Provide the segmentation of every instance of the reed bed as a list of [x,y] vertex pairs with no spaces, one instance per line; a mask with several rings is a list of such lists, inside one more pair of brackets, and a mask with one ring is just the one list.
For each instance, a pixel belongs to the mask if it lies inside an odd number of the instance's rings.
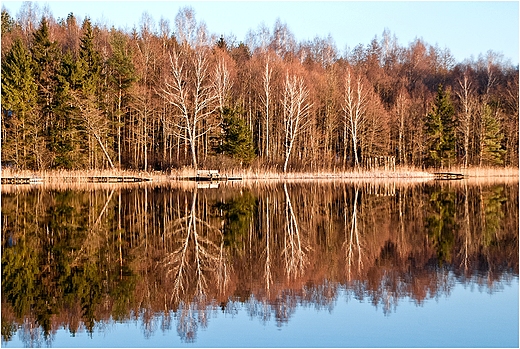
[[370,170],[360,170],[324,172],[291,172],[289,173],[253,171],[249,170],[237,174],[244,179],[278,179],[282,180],[301,179],[375,179],[398,179],[421,178],[433,179],[435,174],[424,171],[410,168],[398,168],[395,170],[386,170],[382,169]]
[[[285,173],[278,171],[274,168],[262,169],[256,168],[232,170],[220,174],[241,178],[245,181],[261,181],[280,180],[289,181],[322,180],[394,180],[404,181],[430,180],[435,178],[434,172],[451,172],[464,174],[468,178],[486,178],[491,180],[501,178],[509,178],[517,181],[519,176],[519,169],[511,167],[503,168],[480,167],[464,168],[452,168],[448,170],[438,171],[433,170],[429,171],[408,167],[398,167],[394,170],[387,170],[381,169],[365,170],[307,172],[295,172]],[[153,172],[121,170],[67,170],[35,171],[2,169],[0,173],[3,178],[13,177],[26,178],[38,178],[47,184],[83,184],[91,186],[95,183],[87,183],[87,177],[110,177],[114,176],[144,178],[150,179],[154,183],[168,183],[179,179],[196,175],[196,171],[189,167],[185,167],[167,172],[151,171]],[[133,182],[128,185],[135,185]]]
[[39,184],[26,184],[22,185],[16,184],[5,184],[1,186],[1,194],[11,194],[30,191],[35,189],[39,189],[53,191],[64,191],[68,190],[81,191],[116,190],[143,188],[147,187],[151,188],[157,185],[157,183],[149,182],[121,183],[98,183],[76,182],[46,182]]
[[509,177],[518,178],[519,176],[519,168],[515,167],[499,167],[501,168],[493,167],[470,167],[468,168],[452,168],[449,172],[455,172],[463,174],[468,177],[491,178]]

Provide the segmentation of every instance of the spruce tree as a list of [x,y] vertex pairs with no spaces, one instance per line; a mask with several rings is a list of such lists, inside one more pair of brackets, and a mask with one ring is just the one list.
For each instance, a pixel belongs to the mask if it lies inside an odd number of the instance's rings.
[[59,66],[60,58],[60,51],[57,43],[50,40],[48,24],[45,18],[42,19],[39,29],[33,33],[33,39],[31,47],[31,52],[34,66],[33,69],[36,82],[38,85],[39,103],[42,107],[42,111],[46,114],[52,113],[52,102],[57,82],[56,79],[56,74]]
[[503,156],[505,151],[502,147],[501,143],[504,136],[501,130],[500,123],[495,116],[490,106],[487,103],[483,108],[481,120],[480,160],[480,165],[499,165],[503,163]]
[[36,83],[38,87],[38,108],[41,113],[42,120],[41,127],[41,134],[45,137],[44,141],[47,149],[46,153],[51,166],[55,155],[51,153],[55,150],[54,139],[51,134],[56,127],[56,117],[54,111],[57,101],[56,95],[58,86],[57,73],[59,68],[61,52],[57,43],[50,40],[49,28],[46,19],[42,18],[40,26],[33,34],[33,39],[31,47],[31,51],[33,63],[33,70]]
[[99,52],[96,51],[94,47],[94,36],[92,27],[89,19],[87,18],[83,23],[82,29],[84,33],[80,40],[80,46],[78,64],[79,71],[81,75],[81,88],[84,94],[89,95],[97,95],[101,78],[101,58]]
[[33,69],[33,63],[30,54],[20,39],[17,39],[2,61],[1,71],[2,120],[3,137],[2,138],[2,161],[8,161],[13,162],[21,168],[26,169],[34,168],[36,165],[34,155],[31,144],[34,140],[34,129],[38,123],[37,104],[37,85],[34,78]]
[[81,86],[77,62],[70,51],[62,56],[56,76],[57,84],[53,111],[55,119],[54,118],[53,126],[50,131],[51,147],[55,157],[53,167],[66,169],[81,168],[85,167],[87,163],[87,144],[83,126],[77,116],[77,111],[74,107],[74,101],[72,92]]
[[222,125],[223,133],[221,140],[221,144],[217,147],[217,152],[227,155],[238,160],[243,164],[249,164],[256,156],[253,144],[253,138],[250,130],[247,126],[242,118],[240,118],[237,111],[229,108],[224,108]]
[[16,22],[15,21],[5,9],[2,9],[1,14],[1,34],[2,36],[10,32],[14,27]]
[[[104,156],[111,168],[115,168],[109,152],[111,149],[106,146],[114,143],[109,139],[106,138],[110,136],[110,129],[106,111],[106,105],[104,104],[105,92],[102,82],[102,60],[99,52],[95,49],[94,42],[94,32],[88,17],[83,23],[83,35],[80,40],[79,58],[77,62],[77,72],[80,86],[78,90],[72,92],[78,117],[89,138],[89,154],[91,154],[89,167],[96,168]],[[101,148],[102,153],[97,152],[95,143]]]
[[435,167],[449,167],[453,161],[455,154],[455,137],[454,108],[451,102],[449,92],[445,91],[441,85],[439,85],[433,107],[431,112],[427,114],[426,123],[426,128],[428,152],[427,157],[428,163]]
[[111,34],[111,40],[110,44],[113,52],[107,63],[109,71],[108,77],[109,87],[109,91],[111,91],[111,102],[113,106],[112,120],[117,127],[117,150],[119,167],[121,166],[122,158],[122,129],[124,125],[124,121],[125,109],[128,105],[130,97],[130,88],[137,79],[137,77],[132,59],[131,51],[129,51],[127,39],[123,33],[114,30]]

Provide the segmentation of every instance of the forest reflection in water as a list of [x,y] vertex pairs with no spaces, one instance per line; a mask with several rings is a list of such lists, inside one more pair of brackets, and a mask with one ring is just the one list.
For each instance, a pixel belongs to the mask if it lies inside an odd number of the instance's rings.
[[491,292],[518,276],[518,182],[486,183],[432,181],[418,184],[394,182],[310,182],[224,184],[212,189],[198,188],[196,184],[140,185],[101,185],[83,188],[21,187],[3,186],[2,191],[2,343],[9,343],[17,332],[27,346],[50,344],[59,328],[74,334],[83,331],[93,334],[97,327],[110,322],[142,321],[143,336],[148,337],[158,330],[171,331],[173,325],[182,341],[196,342],[198,329],[209,327],[211,314],[216,311],[233,314],[243,308],[253,317],[282,324],[288,322],[298,305],[310,305],[319,309],[333,309],[339,293],[344,293],[353,299],[367,301],[387,314],[395,310],[402,299],[410,299],[420,306],[426,299],[448,295],[456,283],[476,285]]

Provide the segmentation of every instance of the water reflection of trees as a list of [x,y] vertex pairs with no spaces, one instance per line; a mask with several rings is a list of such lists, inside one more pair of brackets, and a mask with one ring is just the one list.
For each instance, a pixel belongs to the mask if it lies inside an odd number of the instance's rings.
[[108,321],[140,321],[144,336],[175,328],[183,341],[195,341],[198,329],[207,327],[212,313],[219,311],[234,315],[244,310],[252,317],[281,324],[289,320],[298,305],[332,310],[342,290],[348,299],[365,299],[388,313],[396,309],[401,298],[409,298],[420,304],[426,299],[448,295],[456,282],[476,284],[492,292],[518,273],[518,185],[491,184],[473,185],[461,184],[386,185],[333,183],[319,184],[300,184],[292,183],[213,190],[167,186],[94,190],[43,190],[7,192],[2,196],[2,338],[8,342],[17,331],[26,345],[50,343],[58,328],[66,328],[73,334],[82,331],[91,333]]

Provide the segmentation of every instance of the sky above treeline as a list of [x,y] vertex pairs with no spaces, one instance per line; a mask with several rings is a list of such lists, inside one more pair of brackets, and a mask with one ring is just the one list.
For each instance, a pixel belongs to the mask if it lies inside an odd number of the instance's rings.
[[[143,13],[147,12],[157,24],[161,18],[169,20],[173,31],[175,17],[181,7],[190,6],[194,9],[197,22],[205,22],[210,33],[227,37],[234,36],[238,42],[244,41],[249,30],[255,31],[263,24],[272,31],[275,22],[278,18],[288,26],[298,42],[331,35],[340,53],[344,53],[347,48],[352,49],[359,44],[367,45],[376,35],[380,39],[385,28],[396,36],[401,46],[406,46],[417,38],[421,38],[428,44],[449,49],[457,62],[474,59],[490,50],[501,54],[515,66],[519,60],[519,3],[515,1],[463,1],[459,2],[443,1],[271,1],[177,1],[35,1],[41,9],[47,8],[56,19],[65,18],[72,12],[80,20],[88,16],[93,22],[130,31],[140,23]],[[16,17],[23,5],[23,1],[2,1],[2,7],[7,9],[11,15]]]

